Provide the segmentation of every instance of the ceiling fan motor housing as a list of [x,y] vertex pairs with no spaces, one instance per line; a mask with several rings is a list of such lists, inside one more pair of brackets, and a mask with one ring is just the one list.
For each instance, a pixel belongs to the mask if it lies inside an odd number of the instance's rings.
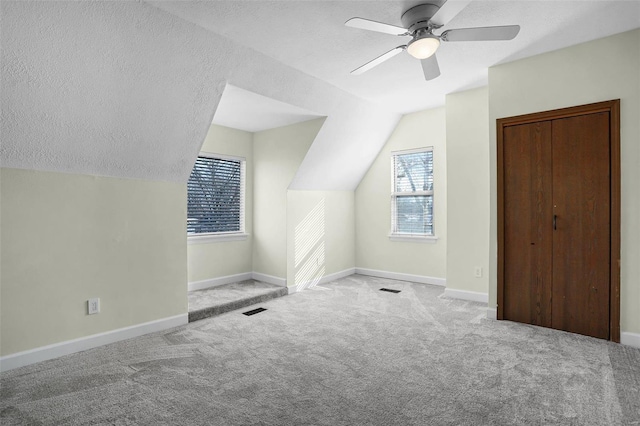
[[404,27],[407,28],[410,33],[413,34],[420,29],[434,29],[429,23],[429,20],[433,17],[440,7],[434,4],[422,4],[407,10],[401,17],[401,21]]

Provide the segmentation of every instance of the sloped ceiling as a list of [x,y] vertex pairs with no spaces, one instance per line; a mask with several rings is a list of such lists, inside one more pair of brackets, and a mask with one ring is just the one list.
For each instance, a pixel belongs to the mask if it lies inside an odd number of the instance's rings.
[[442,75],[429,83],[424,80],[419,61],[404,52],[362,75],[354,76],[348,72],[389,50],[407,43],[410,38],[395,36],[346,27],[343,22],[353,17],[361,17],[400,26],[402,13],[413,6],[424,3],[443,4],[444,0],[354,0],[214,1],[157,1],[149,0],[152,4],[245,46],[249,47],[304,73],[317,78],[356,96],[402,114],[443,105],[446,94],[487,84],[487,69],[491,66],[630,30],[640,26],[640,1],[584,0],[474,0],[437,33],[451,28],[519,24],[522,30],[514,40],[494,42],[460,42],[442,43],[437,53]]
[[[186,182],[192,166],[227,84],[328,117],[314,144],[314,155],[296,178],[296,188],[315,189],[354,189],[399,119],[399,115],[385,110],[262,54],[149,5],[137,2],[2,2],[2,53],[1,74],[2,144],[0,152],[3,167],[10,167],[123,177]],[[347,167],[339,168],[354,151],[359,153]]]
[[219,125],[251,132],[256,132],[297,123],[321,117],[319,114],[282,102],[227,84],[214,116],[213,123]]
[[2,166],[123,177],[185,182],[227,85],[326,118],[291,187],[297,189],[354,189],[403,114],[443,104],[445,94],[485,84],[488,66],[640,27],[640,1],[474,1],[450,22],[448,28],[511,24],[521,24],[521,34],[512,42],[478,43],[445,43],[438,52],[443,76],[425,83],[418,62],[404,53],[360,76],[349,76],[349,71],[397,45],[407,43],[405,38],[347,28],[343,24],[349,17],[358,16],[399,25],[402,12],[421,1],[399,0],[377,1],[306,1],[52,2],[29,1],[1,2],[1,134],[0,159]]

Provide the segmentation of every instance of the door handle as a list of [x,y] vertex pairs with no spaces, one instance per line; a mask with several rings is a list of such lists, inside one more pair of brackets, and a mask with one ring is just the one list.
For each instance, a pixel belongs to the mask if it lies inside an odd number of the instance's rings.
[[556,230],[557,230],[557,215],[553,215],[553,229]]

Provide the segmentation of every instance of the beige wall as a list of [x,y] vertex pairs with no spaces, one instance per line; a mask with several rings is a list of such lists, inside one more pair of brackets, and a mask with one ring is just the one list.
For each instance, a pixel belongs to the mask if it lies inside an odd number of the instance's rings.
[[[356,220],[356,267],[439,278],[446,278],[447,213],[446,150],[445,145],[446,139],[445,108],[438,108],[404,115],[395,130],[357,188],[355,198]],[[390,202],[391,186],[390,156],[392,151],[424,147],[433,146],[434,151],[434,219],[435,233],[438,239],[435,243],[389,241],[391,214]]]
[[287,189],[312,143],[324,122],[322,118],[254,133],[254,179],[253,232],[253,271],[259,273],[285,279],[287,275],[287,218]]
[[292,286],[306,286],[310,283],[315,283],[323,277],[355,268],[355,203],[353,191],[299,191],[289,190],[287,194],[287,285]]
[[203,143],[201,151],[210,153],[244,157],[246,161],[245,231],[248,235],[247,239],[239,241],[220,241],[191,244],[187,245],[188,275],[188,282],[195,282],[232,275],[252,272],[253,194],[253,133],[216,125],[212,125]]
[[[6,355],[46,345],[187,313],[186,228],[186,186],[181,184],[11,169],[1,170],[1,298],[1,354]],[[87,298],[101,298],[101,314],[87,316]]]
[[[290,191],[286,190],[325,119],[319,119],[253,134],[214,126],[202,150],[247,157],[247,230],[251,235],[249,240],[188,246],[186,242],[186,186],[181,184],[10,169],[0,170],[1,257],[0,262],[0,355],[5,355],[37,347],[186,313],[186,282],[252,271],[288,279],[291,285],[302,279],[300,263],[315,259],[325,275],[357,267],[448,279],[449,288],[490,293],[490,307],[496,307],[496,118],[621,98],[622,198],[621,331],[640,333],[640,153],[640,30],[634,31],[491,68],[489,72],[489,87],[448,95],[446,107],[405,115],[355,191]],[[390,242],[390,151],[434,146],[436,244]],[[308,224],[321,224],[322,241],[324,256],[313,250],[296,254],[296,228],[308,237]],[[87,316],[86,300],[100,296],[102,313]],[[322,221],[304,221],[319,204]],[[472,277],[476,265],[484,268],[483,278]]]
[[497,236],[496,185],[496,135],[495,120],[499,118],[621,98],[621,172],[622,176],[621,267],[621,331],[640,333],[640,245],[640,41],[640,29],[605,38],[495,67],[489,69],[490,161],[488,165],[491,176],[490,267],[490,306],[495,307],[496,303]]
[[[446,99],[447,201],[447,287],[460,290],[488,293],[489,243],[489,232],[488,227],[490,210],[489,194],[489,134],[488,89],[485,87],[448,95]],[[474,270],[478,267],[482,268],[482,277],[476,277]]]

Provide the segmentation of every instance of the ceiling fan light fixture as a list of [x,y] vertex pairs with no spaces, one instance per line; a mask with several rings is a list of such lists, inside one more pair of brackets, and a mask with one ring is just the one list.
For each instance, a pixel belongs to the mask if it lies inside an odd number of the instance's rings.
[[434,54],[440,45],[440,41],[437,37],[432,34],[428,34],[421,37],[413,39],[407,46],[407,50],[410,55],[417,59],[424,59],[428,58]]

